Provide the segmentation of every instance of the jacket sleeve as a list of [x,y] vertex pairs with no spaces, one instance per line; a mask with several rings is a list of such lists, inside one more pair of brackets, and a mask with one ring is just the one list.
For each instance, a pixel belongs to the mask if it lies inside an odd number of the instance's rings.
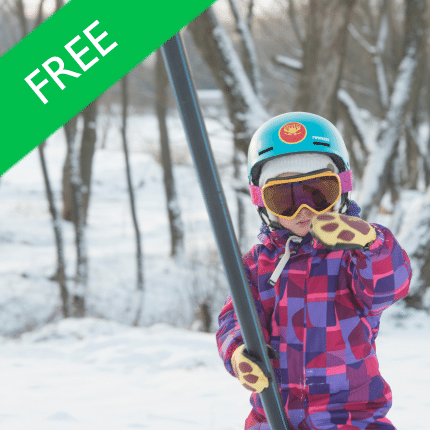
[[[229,295],[225,304],[218,318],[219,326],[216,336],[219,353],[224,362],[226,368],[234,377],[234,374],[231,363],[231,358],[236,348],[244,343],[238,320],[236,315],[231,296]],[[267,344],[269,341],[268,326],[270,322],[266,315],[258,289],[258,279],[256,247],[254,247],[249,253],[244,256],[243,260],[248,279],[250,289],[254,300],[264,336]]]
[[386,228],[376,224],[372,224],[377,233],[377,238],[367,251],[353,250],[345,252],[342,264],[346,272],[347,280],[365,316],[374,316],[379,315],[389,306],[400,299],[404,298],[408,294],[410,281],[412,274],[410,261],[406,253],[400,246],[390,231]]

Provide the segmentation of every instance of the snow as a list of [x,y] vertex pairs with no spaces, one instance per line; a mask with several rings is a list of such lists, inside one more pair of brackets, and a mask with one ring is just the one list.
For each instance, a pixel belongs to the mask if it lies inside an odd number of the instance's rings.
[[[92,192],[87,229],[89,272],[87,295],[88,317],[83,319],[61,319],[58,285],[48,278],[54,273],[56,260],[53,232],[37,152],[33,152],[3,176],[0,183],[0,218],[2,225],[0,232],[0,274],[2,281],[0,292],[0,399],[0,425],[3,430],[116,430],[121,429],[174,430],[240,430],[250,410],[249,393],[226,372],[217,351],[214,333],[207,334],[188,330],[194,321],[196,306],[202,298],[212,297],[212,315],[214,320],[227,294],[226,281],[217,256],[216,247],[180,121],[176,115],[168,118],[179,206],[182,212],[185,234],[185,257],[178,262],[170,258],[170,242],[161,167],[156,161],[158,152],[158,135],[156,119],[153,115],[134,115],[129,120],[130,158],[138,212],[143,238],[145,289],[140,327],[130,327],[136,314],[135,251],[134,232],[130,214],[118,116],[97,118],[98,136],[106,135],[105,149],[97,149],[94,161]],[[427,430],[430,419],[430,365],[429,316],[420,312],[407,311],[399,304],[384,312],[377,344],[381,373],[393,389],[394,405],[389,415],[398,430]],[[233,155],[231,133],[217,121],[209,120],[207,125],[233,221],[236,220],[236,198],[231,161]],[[48,168],[58,209],[60,205],[62,167],[66,153],[63,132],[59,131],[49,139],[45,149]],[[69,287],[72,286],[76,257],[73,226],[61,221]],[[255,242],[261,220],[249,203],[246,213],[249,247]]]
[[288,57],[284,55],[277,55],[275,58],[276,63],[280,64],[289,68],[293,70],[299,71],[302,70],[303,66],[302,62],[299,60]]
[[[81,320],[71,319],[63,320],[22,336],[19,340],[5,340],[1,341],[0,370],[0,396],[2,400],[0,419],[2,430],[99,430],[136,429],[161,430],[174,428],[178,430],[240,430],[250,410],[247,391],[227,373],[217,353],[214,335],[195,332],[161,324],[145,328],[134,328],[101,319],[87,318]],[[430,347],[428,339],[428,318],[417,315],[405,321],[392,315],[384,321],[377,342],[382,374],[393,390],[393,407],[388,416],[395,423],[397,430],[427,430],[430,417],[430,399],[427,394],[430,386]]]
[[[19,341],[2,341],[1,368],[0,372],[2,405],[0,420],[2,429],[18,429],[47,430],[51,429],[112,430],[132,428],[160,430],[174,428],[178,430],[207,429],[228,429],[239,428],[248,409],[247,400],[239,384],[221,367],[213,335],[193,332],[160,324],[147,328],[132,328],[108,321],[87,318],[82,320],[67,319],[23,336]],[[221,407],[226,414],[218,413]]]

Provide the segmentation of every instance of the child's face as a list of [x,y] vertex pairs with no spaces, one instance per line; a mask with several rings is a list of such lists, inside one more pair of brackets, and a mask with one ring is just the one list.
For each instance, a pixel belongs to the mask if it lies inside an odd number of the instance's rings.
[[[285,228],[291,231],[295,234],[299,236],[305,236],[309,231],[312,219],[317,215],[305,207],[300,210],[294,218],[290,220],[283,218],[277,217],[279,223]],[[294,176],[300,174],[296,172],[292,172],[290,173],[285,173],[278,176],[279,177],[289,177]]]

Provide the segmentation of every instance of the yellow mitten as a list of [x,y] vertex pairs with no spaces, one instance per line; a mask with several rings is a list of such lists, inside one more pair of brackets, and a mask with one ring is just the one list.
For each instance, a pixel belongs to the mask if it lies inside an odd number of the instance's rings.
[[359,218],[335,213],[324,213],[313,218],[310,229],[311,235],[328,248],[332,250],[347,249],[367,249],[370,244],[374,242],[376,238],[376,232],[373,226]]
[[268,378],[254,361],[252,361],[253,357],[250,357],[245,348],[245,345],[241,345],[234,352],[231,360],[234,372],[243,386],[249,390],[259,393],[269,386],[269,382]]

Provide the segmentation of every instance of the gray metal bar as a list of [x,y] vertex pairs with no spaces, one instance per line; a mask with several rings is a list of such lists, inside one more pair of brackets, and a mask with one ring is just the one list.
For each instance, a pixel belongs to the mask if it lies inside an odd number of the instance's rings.
[[162,46],[163,54],[189,144],[220,254],[226,273],[229,284],[236,313],[247,350],[257,355],[262,361],[262,370],[270,375],[270,385],[259,394],[261,398],[271,430],[291,430],[277,385],[268,354],[266,345],[253,298],[251,293],[228,209],[202,115],[180,35],[177,34]]

